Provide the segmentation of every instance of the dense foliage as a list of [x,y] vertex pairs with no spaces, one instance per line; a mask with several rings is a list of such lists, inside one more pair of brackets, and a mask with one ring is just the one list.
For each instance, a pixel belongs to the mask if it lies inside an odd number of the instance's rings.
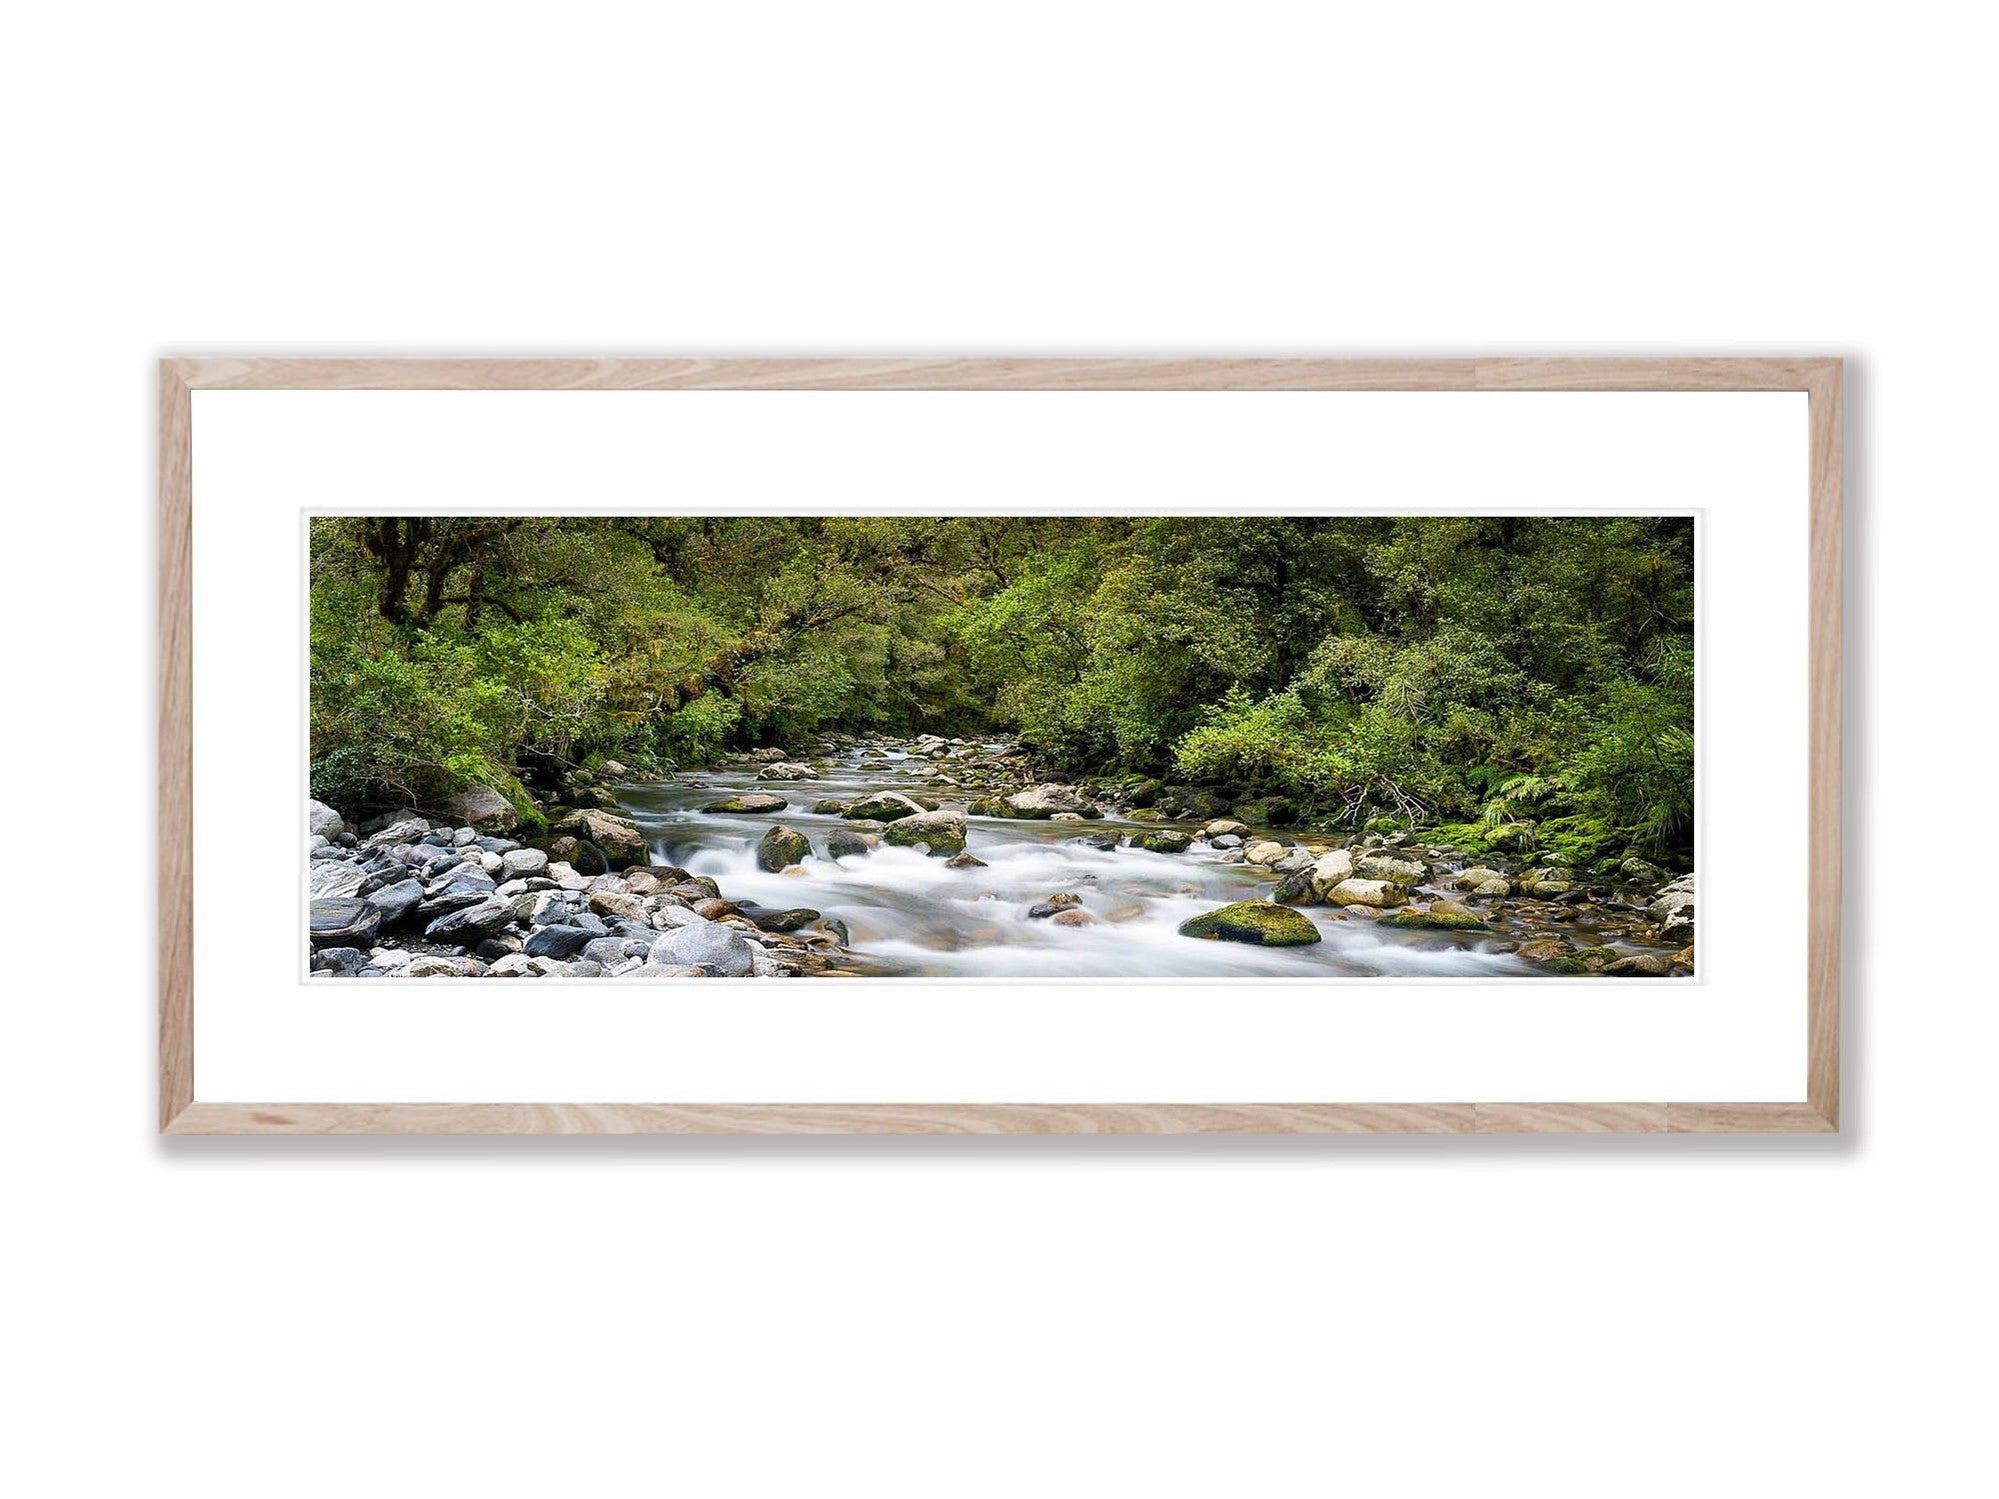
[[812,731],[1011,731],[1051,763],[1082,774],[1171,777],[1268,797],[1301,820],[1360,824],[1383,815],[1450,829],[1465,842],[1522,837],[1545,848],[1683,850],[1691,836],[1693,784],[1693,533],[1688,519],[1578,517],[1128,518],[387,518],[318,519],[312,529],[312,743],[314,793],[341,805],[430,803],[471,781],[498,786],[527,810],[531,789],[565,765],[612,754],[644,770],[703,760],[731,746],[791,742]]

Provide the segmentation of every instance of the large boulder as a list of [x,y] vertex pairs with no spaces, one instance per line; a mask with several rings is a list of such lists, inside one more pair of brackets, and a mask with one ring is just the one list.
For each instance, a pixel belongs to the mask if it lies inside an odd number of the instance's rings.
[[759,842],[757,850],[757,862],[762,869],[771,872],[778,872],[792,865],[802,863],[811,853],[810,842],[806,835],[794,829],[780,825],[770,829]]
[[1332,888],[1353,876],[1354,866],[1351,852],[1343,848],[1329,851],[1316,859],[1307,874],[1311,890],[1315,897],[1323,901]]
[[697,966],[722,977],[746,977],[754,971],[754,957],[751,945],[728,928],[710,921],[677,928],[661,936],[652,944],[648,964],[667,966]]
[[1322,941],[1321,933],[1310,919],[1292,908],[1271,901],[1249,900],[1227,905],[1182,922],[1178,930],[1182,936],[1272,946],[1306,945]]
[[698,810],[712,814],[765,814],[785,810],[788,805],[787,798],[769,793],[746,792],[720,801],[704,805]]
[[1136,846],[1147,851],[1164,854],[1178,854],[1186,852],[1193,841],[1193,836],[1184,832],[1165,830],[1142,832],[1132,840]]
[[1329,904],[1344,907],[1359,905],[1378,909],[1399,906],[1406,903],[1407,897],[1402,888],[1393,882],[1371,879],[1349,878],[1329,888],[1323,898]]
[[1018,818],[1047,818],[1058,812],[1074,813],[1089,818],[1100,817],[1102,812],[1072,787],[1054,783],[1043,783],[1014,794],[1004,799],[1009,815]]
[[315,800],[308,800],[308,834],[335,840],[347,831],[347,826],[339,813],[325,803]]
[[631,820],[600,809],[586,808],[572,811],[553,827],[552,832],[597,845],[609,859],[613,870],[631,865],[645,866],[651,861],[648,841]]
[[966,843],[966,823],[963,815],[942,811],[930,811],[903,817],[887,824],[882,835],[886,842],[897,846],[919,848],[931,856],[947,858],[964,851]]
[[498,791],[490,786],[475,784],[454,795],[447,804],[452,817],[457,824],[487,833],[503,833],[518,825],[521,819],[512,804]]
[[872,794],[850,804],[840,815],[849,820],[876,819],[887,821],[920,814],[929,810],[912,798],[900,792],[885,791]]
[[1355,862],[1354,874],[1362,879],[1391,882],[1406,887],[1413,887],[1423,884],[1430,876],[1431,870],[1427,863],[1412,854],[1400,850],[1392,852],[1385,851],[1366,854]]
[[371,940],[380,928],[382,917],[379,907],[369,901],[351,898],[313,899],[309,909],[309,937],[313,947],[358,946]]

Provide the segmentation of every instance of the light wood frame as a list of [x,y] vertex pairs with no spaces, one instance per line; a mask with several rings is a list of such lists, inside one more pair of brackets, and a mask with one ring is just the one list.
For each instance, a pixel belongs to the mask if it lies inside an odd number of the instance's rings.
[[[1839,1007],[1841,718],[1842,364],[1837,358],[1047,359],[733,359],[169,358],[161,362],[160,459],[159,1128],[171,1134],[924,1133],[1192,1133],[1835,1132],[1839,1125],[1840,1039]],[[194,1076],[192,746],[192,391],[197,389],[498,390],[848,389],[855,390],[1804,391],[1809,401],[1809,795],[1806,1102],[1564,1103],[749,1104],[261,1103],[197,1101]]]

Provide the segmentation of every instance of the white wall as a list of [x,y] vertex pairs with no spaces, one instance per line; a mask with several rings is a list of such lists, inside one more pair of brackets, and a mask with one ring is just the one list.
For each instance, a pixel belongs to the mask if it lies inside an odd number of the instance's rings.
[[[226,5],[31,9],[9,19],[1,489],[9,571],[5,1032],[7,1476],[20,1494],[966,1494],[1955,1493],[1989,1482],[1991,1298],[1989,1073],[1995,1037],[1981,880],[1990,768],[1967,753],[1991,684],[1990,48],[1962,6],[1100,6],[414,6]],[[153,359],[162,352],[1837,352],[1849,365],[1849,1132],[1826,1140],[161,1143],[152,1133]],[[246,862],[272,808],[244,808]]]

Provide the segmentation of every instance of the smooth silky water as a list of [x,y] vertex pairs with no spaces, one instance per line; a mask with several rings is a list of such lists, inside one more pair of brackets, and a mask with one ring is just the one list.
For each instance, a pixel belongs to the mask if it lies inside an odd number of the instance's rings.
[[[844,819],[808,810],[821,799],[851,801],[884,788],[909,791],[962,811],[964,792],[924,785],[928,775],[951,766],[895,751],[870,755],[850,750],[808,781],[761,781],[755,765],[684,774],[667,781],[615,787],[617,800],[650,839],[655,859],[713,878],[727,899],[776,908],[809,907],[844,923],[852,939],[846,971],[857,974],[966,977],[1463,976],[1527,976],[1534,970],[1477,934],[1395,931],[1319,907],[1300,907],[1323,934],[1320,944],[1276,949],[1181,937],[1179,923],[1226,902],[1270,896],[1273,880],[1198,840],[1187,853],[1166,856],[1128,847],[1105,851],[1072,840],[1093,830],[1194,826],[1105,819],[1084,823],[967,817],[969,851],[989,867],[955,870],[920,852],[884,845],[866,856],[826,859],[825,838]],[[790,876],[765,871],[756,864],[757,840],[779,823],[810,837],[815,855]],[[760,815],[702,813],[697,808],[751,790],[786,796],[785,811]],[[1095,920],[1071,927],[1026,915],[1031,906],[1068,891]]]

